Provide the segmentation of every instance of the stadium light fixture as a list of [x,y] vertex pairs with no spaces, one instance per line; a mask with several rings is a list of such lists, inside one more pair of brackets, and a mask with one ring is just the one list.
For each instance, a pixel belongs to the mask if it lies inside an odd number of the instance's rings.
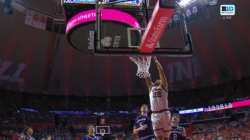
[[177,2],[180,7],[185,7],[190,4],[198,0],[180,0],[178,1]]
[[216,5],[217,4],[217,0],[213,0],[207,3],[210,5]]

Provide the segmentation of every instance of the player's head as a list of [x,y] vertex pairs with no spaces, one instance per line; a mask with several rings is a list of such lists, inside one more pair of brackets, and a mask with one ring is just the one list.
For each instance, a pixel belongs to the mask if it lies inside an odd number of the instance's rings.
[[51,135],[47,135],[47,139],[45,140],[51,140]]
[[148,110],[148,105],[144,104],[141,106],[141,112],[146,113]]
[[156,80],[154,84],[156,85],[154,86],[158,86],[162,84],[161,80]]
[[179,124],[180,120],[180,118],[178,114],[174,113],[175,114],[172,114],[171,122],[174,124]]
[[27,136],[31,136],[33,133],[33,131],[32,127],[25,127],[24,131],[23,129],[23,134]]
[[87,130],[89,134],[94,134],[95,132],[95,126],[92,124],[90,124],[87,126]]

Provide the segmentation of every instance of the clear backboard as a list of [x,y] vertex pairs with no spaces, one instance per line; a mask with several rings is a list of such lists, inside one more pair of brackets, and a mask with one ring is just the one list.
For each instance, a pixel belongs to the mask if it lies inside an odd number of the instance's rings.
[[[105,3],[105,1],[97,2],[95,9],[90,8],[73,16],[68,22],[66,31],[68,40],[70,44],[81,52],[99,55],[125,56],[132,55],[138,55],[142,54],[141,47],[144,41],[143,36],[149,35],[148,28],[153,29],[157,27],[152,27],[152,20],[155,16],[154,9],[147,6],[146,2],[142,0],[131,1],[123,2],[116,4]],[[150,47],[153,48],[153,52],[149,53],[143,53],[143,55],[152,55],[175,56],[181,57],[182,56],[191,56],[193,53],[193,49],[191,37],[187,30],[185,21],[187,20],[181,10],[172,7],[166,6],[160,1],[161,5],[165,11],[169,9],[174,13],[168,14],[167,23],[162,32],[157,42]],[[170,0],[173,2],[165,4],[166,5],[172,5],[176,0]],[[152,39],[156,36],[153,32]]]
[[98,135],[100,135],[105,134],[103,135],[107,134],[110,134],[110,127],[108,126],[96,126],[96,134]]
[[[141,49],[142,46],[144,46],[143,41],[143,36],[151,33],[146,29],[148,28],[150,29],[159,28],[161,23],[159,21],[159,25],[153,26],[152,20],[158,20],[156,19],[148,19],[149,15],[153,15],[153,17],[156,17],[154,9],[148,10],[145,5],[142,4],[136,8],[116,7],[118,8],[113,7],[111,8],[104,4],[99,5],[99,11],[96,9],[100,16],[97,16],[96,29],[96,38],[97,42],[95,42],[94,53],[97,55],[135,55],[142,54]],[[178,11],[174,8],[174,12],[169,17],[168,23],[166,27],[164,27],[162,35],[154,46],[150,46],[154,48],[152,53],[143,53],[143,54],[150,55],[178,56],[192,56],[193,52],[191,37],[187,32],[187,30],[185,22],[185,18],[181,12],[181,10]],[[152,35],[151,39],[158,35],[155,30]],[[168,12],[169,7],[164,7],[166,12]],[[113,17],[109,17],[110,14]],[[171,11],[173,8],[170,8]]]

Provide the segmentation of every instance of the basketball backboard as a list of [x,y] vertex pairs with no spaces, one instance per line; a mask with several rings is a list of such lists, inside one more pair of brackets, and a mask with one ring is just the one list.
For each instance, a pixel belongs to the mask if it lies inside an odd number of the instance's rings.
[[[117,8],[111,7],[104,5],[98,5],[100,10],[96,12],[103,16],[97,16],[96,33],[96,37],[95,35],[97,41],[94,48],[94,53],[97,55],[141,55],[140,47],[142,46],[143,38],[144,34],[149,34],[146,27],[154,24],[147,20],[148,14],[153,14],[155,17],[153,9],[146,12],[143,10],[143,7],[129,7]],[[185,19],[179,10],[172,13],[170,17],[169,24],[165,28],[158,42],[152,47],[154,48],[152,53],[146,53],[146,55],[153,55],[176,56],[192,56],[193,52],[191,37],[187,32],[185,24]],[[151,29],[155,28],[157,27],[153,26]]]
[[[115,55],[119,56],[128,55],[141,55],[140,47],[142,43],[143,37],[148,33],[146,27],[155,28],[151,27],[150,19],[148,19],[149,15],[154,15],[153,10],[155,9],[148,9],[144,2],[144,4],[140,4],[138,0],[128,2],[119,5],[105,4],[105,1],[101,2],[101,4],[96,4],[95,9],[91,8],[75,15],[68,21],[67,30],[66,29],[68,40],[72,46],[81,51],[87,53],[98,55]],[[180,56],[191,56],[193,53],[193,48],[192,44],[191,37],[187,32],[186,28],[185,19],[181,13],[174,11],[169,18],[168,23],[159,40],[155,45],[150,46],[154,48],[152,53],[147,53],[146,55]]]
[[110,127],[108,126],[96,126],[96,134],[98,135],[102,135],[103,132],[104,136],[106,134],[110,134]]

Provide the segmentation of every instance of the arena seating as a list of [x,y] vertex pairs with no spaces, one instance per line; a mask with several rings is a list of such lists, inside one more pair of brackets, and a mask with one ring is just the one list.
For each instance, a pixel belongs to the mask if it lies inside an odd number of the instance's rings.
[[[26,124],[33,127],[35,131],[34,136],[39,139],[50,133],[54,139],[58,139],[67,140],[74,133],[77,139],[81,139],[86,131],[86,125],[90,123],[96,124],[97,116],[94,112],[109,112],[106,117],[111,118],[108,125],[110,126],[112,134],[113,135],[122,139],[124,134],[130,128],[131,122],[138,114],[142,103],[148,103],[149,100],[147,95],[124,97],[92,97],[86,98],[72,97],[68,97],[68,104],[66,104],[66,97],[62,96],[54,96],[24,93],[1,90],[0,93],[0,128],[1,132],[0,136],[0,140],[3,138],[8,139],[16,140]],[[222,118],[228,118],[235,113],[248,115],[250,111],[250,107],[241,107],[241,108],[226,110],[211,112],[181,115],[181,124],[190,130],[190,137],[195,140],[199,140],[203,138],[216,137],[220,135],[227,139],[231,137],[233,132],[243,139],[248,139],[250,130],[249,127],[249,117],[240,119],[229,123],[224,121],[224,119],[220,120]],[[170,107],[191,108],[216,104],[238,100],[249,99],[250,83],[245,79],[227,83],[216,86],[173,93],[169,94]],[[70,109],[72,111],[91,111],[92,113],[83,115],[71,114],[59,114],[61,121],[68,121],[74,127],[74,132],[68,130],[68,124],[60,124],[58,129],[55,124],[55,112],[52,110],[60,110],[65,111]],[[119,111],[127,111],[128,113],[119,114]],[[210,122],[217,119],[220,121]],[[20,108],[25,108],[28,110],[23,110]]]
[[211,123],[207,123],[203,124],[195,125],[196,130],[194,131],[192,136],[191,137],[192,139],[197,140],[201,140],[202,138],[211,140],[209,139],[215,138],[220,136],[227,140],[232,139],[233,134],[237,135],[239,139],[243,140],[247,140],[250,139],[250,135],[249,131],[250,129],[250,125],[249,120],[250,122],[250,117],[245,117],[235,121],[228,122],[222,121]]
[[[216,137],[214,136],[219,134],[218,133],[222,135],[226,138],[230,137],[231,135],[230,133],[226,133],[230,128],[230,132],[234,132],[236,134],[240,137],[247,137],[249,133],[244,133],[247,132],[250,130],[250,124],[246,124],[247,127],[242,127],[242,125],[235,125],[238,127],[229,127],[228,129],[224,129],[226,125],[223,121],[221,122],[211,123],[207,123],[196,125],[195,126],[196,129],[191,137],[192,139],[196,139],[198,140],[204,137]],[[53,134],[54,139],[56,137],[64,139],[66,139],[68,134],[66,132],[68,131],[64,130],[65,134],[61,135],[56,135],[56,133],[54,137],[54,132],[59,132],[56,130],[57,128],[48,129],[46,128],[42,128],[39,130],[40,129],[35,129],[35,132],[34,136],[39,138],[44,136],[49,133],[52,134]],[[17,137],[17,134],[21,134],[20,133],[23,128],[24,127],[10,126],[12,127],[4,126],[3,125],[1,126],[2,130],[5,128],[4,132],[3,130],[1,136],[10,137],[10,136],[14,138]],[[76,134],[77,132],[78,139],[81,139],[84,135],[85,129],[81,129],[79,128],[84,128],[87,126],[83,124],[82,125],[75,128]],[[124,128],[124,126],[120,125],[116,125],[118,126],[112,126],[111,128],[111,132],[113,132],[113,136],[122,132],[122,129],[120,130],[116,128]],[[233,126],[233,124],[239,124],[239,122],[244,122],[249,122],[250,117],[248,120],[241,119],[240,121],[235,123],[236,122],[234,122],[228,125],[231,126]],[[218,130],[218,132],[214,130],[215,126]],[[220,131],[221,129],[222,127],[224,131]],[[17,128],[19,128],[19,132],[18,130]]]
[[[22,107],[35,109],[43,111],[54,110],[68,110],[70,107],[70,110],[77,110],[88,111],[86,110],[95,111],[119,111],[123,110],[132,111],[138,111],[141,104],[145,103],[149,104],[149,99],[147,94],[139,96],[123,97],[90,97],[86,98],[82,97],[68,97],[68,101],[66,105],[66,97],[62,96],[58,96],[49,95],[45,96],[40,94],[36,94],[22,93],[2,90],[0,96],[0,103],[4,104],[8,108],[17,109]],[[246,79],[242,79],[244,80],[235,81],[222,84],[216,86],[190,90],[179,92],[171,93],[170,91],[169,98],[169,107],[177,107],[194,108],[202,106],[207,106],[212,104],[216,104],[233,101],[237,99],[245,98],[249,96],[250,88],[250,82]],[[128,102],[128,98],[130,98],[130,102]]]
[[[250,111],[250,107],[245,107],[238,109],[239,113],[244,114],[249,117],[244,117],[237,120],[230,120],[230,116],[226,117],[218,117],[216,112],[210,112],[211,117],[207,118],[203,118],[191,121],[194,126],[194,130],[190,136],[194,140],[201,140],[202,138],[209,139],[214,138],[220,136],[224,137],[224,139],[230,139],[233,133],[243,140],[250,138],[250,116],[249,118]],[[40,139],[46,136],[46,134],[51,134],[54,139],[67,140],[70,135],[69,129],[64,127],[58,128],[52,127],[54,128],[45,128],[47,127],[35,128],[34,138]],[[17,139],[23,128],[23,126],[16,124],[11,125],[2,123],[0,127],[1,131],[0,137],[8,138],[13,140]],[[123,135],[128,127],[128,126],[124,125],[120,122],[118,123],[110,124],[111,128],[112,135],[122,138]],[[82,123],[74,126],[75,131],[77,139],[81,139],[86,131],[86,127],[88,118],[85,123]],[[80,120],[75,119],[71,119],[71,121],[76,123],[79,121],[83,120],[83,118],[78,119]],[[90,120],[95,116],[89,116]],[[117,114],[117,117],[122,117]],[[199,115],[205,115],[203,113]],[[41,124],[45,124],[43,121]],[[189,127],[192,125],[186,125]]]
[[55,140],[68,140],[70,139],[70,135],[68,131],[68,129],[64,128],[55,128],[51,129],[45,128],[46,129],[41,129],[36,131],[33,136],[38,139],[40,140],[40,139],[44,138],[48,135],[51,135],[52,139]]

